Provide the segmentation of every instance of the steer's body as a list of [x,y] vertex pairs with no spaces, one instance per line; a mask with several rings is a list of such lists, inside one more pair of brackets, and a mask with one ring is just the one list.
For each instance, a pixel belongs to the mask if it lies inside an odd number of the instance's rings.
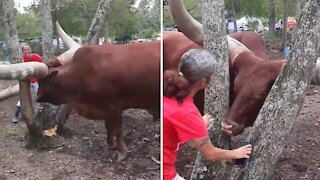
[[[241,133],[244,128],[252,125],[261,108],[268,93],[271,88],[274,81],[280,72],[284,61],[269,61],[264,42],[258,34],[253,32],[239,32],[228,35],[245,45],[250,50],[241,52],[234,57],[233,62],[229,58],[230,87],[230,109],[224,119],[224,122],[228,125],[232,125],[232,136]],[[194,43],[181,33],[175,32],[164,32],[164,56],[163,54],[164,61],[164,69],[177,68],[183,53],[192,48],[202,48],[202,47]],[[201,112],[203,113],[204,105],[204,91],[200,91],[195,98],[195,103]],[[177,47],[171,47],[175,45]]]
[[118,45],[111,44],[86,46],[77,50],[73,57],[72,61],[64,65],[58,66],[56,65],[60,63],[53,63],[56,67],[49,67],[49,75],[45,78],[39,81],[40,87],[38,97],[38,101],[43,102],[48,102],[56,105],[68,103],[81,115],[90,119],[104,119],[108,134],[108,143],[112,145],[113,141],[112,135],[117,137],[117,147],[120,152],[125,152],[126,148],[121,136],[122,119],[121,114],[123,110],[130,108],[154,109],[159,112],[160,96],[160,41],[153,41],[153,42]]

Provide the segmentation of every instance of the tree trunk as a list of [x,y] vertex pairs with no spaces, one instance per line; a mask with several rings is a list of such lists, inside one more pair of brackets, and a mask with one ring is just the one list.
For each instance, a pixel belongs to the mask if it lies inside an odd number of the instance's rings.
[[[66,107],[65,105],[56,106],[46,103],[41,103],[36,106],[35,117],[35,122],[39,128],[43,130],[51,128],[57,126],[59,131],[62,132],[64,128],[65,123],[70,111]],[[53,48],[52,44],[53,28],[51,12],[51,0],[42,0],[40,5],[41,9],[40,13],[42,14],[42,19],[43,31],[42,35],[43,43],[42,50],[43,48],[43,58],[47,63],[53,56]],[[35,146],[38,148],[46,147],[50,146],[51,139],[46,137],[44,140],[37,138],[39,142],[36,142]],[[32,146],[32,141],[34,138],[33,136],[30,140],[30,146]]]
[[236,21],[237,17],[236,19],[235,6],[235,0],[230,0],[231,11],[234,27],[234,32],[237,32],[237,26]]
[[51,0],[41,0],[40,3],[40,9],[41,7],[40,13],[42,17],[42,49],[43,55],[42,57],[45,62],[48,62],[53,56],[52,40],[53,32],[53,28],[51,12]]
[[275,1],[273,0],[269,0],[269,39],[272,44],[274,44],[275,30]]
[[1,22],[3,29],[4,34],[4,38],[7,43],[8,48],[10,57],[10,63],[12,64],[21,62],[21,58],[22,52],[20,46],[19,40],[16,28],[16,17],[14,7],[14,1],[12,0],[1,0],[0,3],[1,9],[0,14]]
[[104,25],[107,14],[108,14],[111,12],[111,8],[110,8],[112,0],[101,0],[101,1],[98,8],[97,9],[95,16],[89,29],[89,31],[87,35],[87,40],[88,44],[99,44],[99,38],[101,33],[105,26]]
[[296,0],[296,17],[299,19],[300,16],[303,8],[305,4],[305,0]]
[[284,0],[283,2],[284,12],[283,27],[283,44],[282,42],[283,48],[285,48],[287,47],[287,35],[288,19],[288,4],[287,0]]
[[[206,89],[205,96],[205,112],[212,115],[215,118],[209,128],[209,135],[211,140],[215,146],[223,148],[228,148],[229,138],[221,133],[221,119],[228,109],[229,105],[229,64],[227,50],[226,30],[224,23],[224,1],[222,0],[215,1],[207,0],[201,0],[200,3],[202,14],[202,20],[204,24],[204,46],[213,56],[213,58],[216,62],[216,70],[215,79],[210,86]],[[226,163],[221,161],[211,162],[207,162],[199,153],[192,173],[191,179],[218,179],[225,175]]]
[[320,33],[319,35],[320,24],[314,19],[320,19],[320,1],[315,1],[309,0],[304,7],[300,25],[296,32],[292,50],[288,60],[283,68],[283,70],[274,84],[258,116],[252,129],[249,133],[247,139],[253,146],[253,151],[251,156],[245,169],[238,169],[233,171],[234,179],[242,179],[246,180],[255,179],[270,179],[274,171],[274,168],[282,151],[291,128],[298,117],[305,97],[307,87],[308,87],[315,63],[319,55],[320,49]]

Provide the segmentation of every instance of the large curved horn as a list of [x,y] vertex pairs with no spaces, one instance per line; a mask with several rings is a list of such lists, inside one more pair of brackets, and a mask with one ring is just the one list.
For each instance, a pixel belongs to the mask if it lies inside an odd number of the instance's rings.
[[[183,4],[183,0],[169,0],[170,11],[175,23],[178,27],[180,31],[191,40],[201,46],[203,46],[203,26],[189,14]],[[227,36],[228,43],[229,57],[230,63],[232,63],[236,56],[242,52],[246,51],[250,51],[248,48],[237,40],[229,36]]]
[[59,36],[60,36],[62,40],[69,48],[70,49],[78,47],[81,47],[81,45],[75,41],[67,34],[65,32],[58,22],[57,20],[56,22],[57,32]]
[[228,53],[229,59],[230,64],[233,64],[233,62],[236,57],[236,56],[245,51],[249,51],[251,52],[246,46],[237,40],[227,35],[228,47],[229,55]]
[[32,77],[39,78],[44,78],[48,73],[48,68],[44,63],[38,62],[26,62],[24,63],[20,63],[8,65],[0,65],[0,79],[13,80],[23,80],[28,79]]
[[66,44],[68,48],[69,46],[69,50],[63,53],[57,57],[62,64],[65,64],[71,60],[74,54],[81,46],[80,44],[75,41],[68,35],[67,35],[58,22],[56,22],[57,32],[58,34],[61,38],[65,45]]
[[178,27],[180,31],[182,31],[184,35],[193,41],[201,46],[203,45],[203,27],[201,23],[200,23],[191,16],[187,11],[183,4],[182,0],[168,0],[171,14],[175,23]]

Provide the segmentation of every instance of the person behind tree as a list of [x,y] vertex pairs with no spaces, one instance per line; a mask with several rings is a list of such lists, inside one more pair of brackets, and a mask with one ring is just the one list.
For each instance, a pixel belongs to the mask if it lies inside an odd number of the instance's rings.
[[[27,44],[22,44],[22,47],[21,45],[23,55],[22,56],[22,61],[25,62],[43,62],[41,56],[37,54],[32,52],[32,51],[31,47]],[[31,78],[30,81],[30,87],[31,93],[32,93],[36,94],[38,90],[39,86],[36,78]],[[12,120],[13,123],[18,123],[19,121],[19,116],[21,109],[20,101],[19,100],[16,106],[16,110],[14,116]]]
[[248,158],[252,150],[252,146],[248,145],[232,150],[226,150],[214,147],[208,135],[207,127],[210,123],[211,119],[211,115],[204,115],[203,118],[193,102],[193,98],[198,91],[207,87],[212,79],[214,72],[214,64],[213,60],[209,58],[211,54],[207,51],[202,49],[192,49],[185,53],[182,57],[180,64],[179,71],[175,70],[165,70],[163,77],[163,87],[164,89],[163,106],[163,170],[164,180],[180,180],[185,179],[175,172],[175,164],[177,157],[177,152],[182,144],[189,143],[193,146],[196,147],[206,160],[226,160]]

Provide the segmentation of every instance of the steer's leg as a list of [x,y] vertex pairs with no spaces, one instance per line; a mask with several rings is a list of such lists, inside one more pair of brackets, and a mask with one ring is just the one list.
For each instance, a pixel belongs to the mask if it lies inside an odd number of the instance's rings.
[[112,131],[113,131],[112,126],[113,125],[109,124],[113,122],[109,119],[109,122],[108,119],[105,119],[105,127],[107,130],[107,142],[109,146],[113,149],[117,148],[116,147],[115,140],[114,142],[114,137]]
[[119,153],[118,156],[117,160],[119,161],[124,159],[126,156],[127,152],[127,148],[122,135],[122,111],[113,111],[107,114],[109,115],[108,117],[105,121],[106,127],[108,132],[107,136],[108,135],[107,141],[108,143],[112,141],[114,136],[116,139],[116,148]]

